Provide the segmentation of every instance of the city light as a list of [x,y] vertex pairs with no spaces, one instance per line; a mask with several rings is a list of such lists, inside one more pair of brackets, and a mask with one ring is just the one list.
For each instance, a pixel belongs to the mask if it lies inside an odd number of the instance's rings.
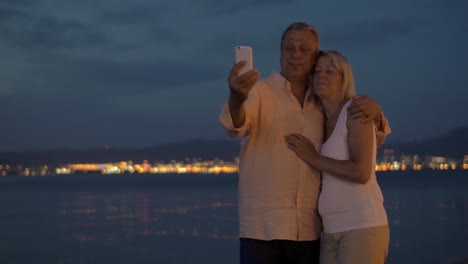
[[[227,174],[238,173],[238,157],[231,161],[226,161],[217,159],[211,160],[199,160],[186,158],[185,161],[155,162],[144,160],[142,162],[126,161],[122,161],[102,163],[74,163],[61,165],[55,168],[45,165],[35,168],[28,166],[20,165],[0,164],[0,176],[6,176],[10,175],[29,176],[68,175],[97,174],[108,175],[123,174],[127,175],[140,174]],[[418,155],[401,155],[397,158],[392,149],[385,149],[382,155],[377,161],[375,167],[375,172],[398,171],[405,172],[410,171],[433,170],[468,170],[468,155],[464,155],[462,159],[453,159],[441,156],[428,156],[422,157]]]

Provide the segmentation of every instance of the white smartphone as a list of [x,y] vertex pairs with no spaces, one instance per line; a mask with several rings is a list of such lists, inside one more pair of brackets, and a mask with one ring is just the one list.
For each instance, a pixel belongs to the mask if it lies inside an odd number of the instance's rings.
[[239,75],[241,75],[250,70],[253,69],[253,61],[252,48],[249,46],[236,46],[235,49],[235,62],[237,63],[243,60],[247,61],[247,64],[240,70]]

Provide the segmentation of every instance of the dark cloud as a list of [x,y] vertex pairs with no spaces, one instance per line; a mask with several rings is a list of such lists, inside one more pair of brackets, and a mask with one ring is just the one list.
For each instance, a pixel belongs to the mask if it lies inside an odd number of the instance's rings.
[[[424,105],[416,115],[414,105],[399,98],[403,93],[412,99],[424,93],[430,103],[440,96],[440,87],[452,87],[453,93],[445,96],[451,105],[441,105],[440,109],[460,107],[464,104],[453,99],[462,97],[457,89],[466,83],[463,72],[453,72],[453,68],[463,70],[462,66],[451,61],[465,56],[466,34],[460,34],[460,29],[467,30],[464,11],[467,2],[463,0],[421,0],[384,6],[363,1],[352,4],[361,11],[354,21],[345,10],[331,9],[337,12],[318,13],[332,6],[327,3],[312,4],[306,1],[269,0],[239,1],[216,0],[184,1],[118,0],[50,0],[0,0],[0,47],[2,59],[1,67],[4,74],[0,87],[0,118],[7,121],[0,134],[5,143],[0,148],[80,147],[137,143],[143,145],[192,136],[195,132],[202,134],[211,132],[210,123],[219,127],[217,119],[218,109],[227,95],[226,78],[233,61],[235,45],[250,45],[254,47],[254,63],[263,74],[267,74],[273,66],[278,66],[280,36],[289,21],[313,19],[322,34],[322,46],[342,50],[353,49],[373,47],[356,61],[369,66],[378,54],[391,55],[385,74],[378,68],[370,74],[369,87],[377,86],[370,95],[379,98],[385,97],[382,104],[390,116],[404,120],[404,116],[411,112],[416,118],[426,111],[430,120],[445,120],[442,114],[436,116]],[[458,52],[438,59],[447,72],[432,68],[431,62],[435,58],[427,53],[448,48]],[[404,131],[425,130],[413,124],[406,126],[395,122],[394,135],[404,136]],[[416,57],[403,65],[395,64],[394,52],[403,57],[409,52]],[[270,16],[281,13],[282,8],[303,8],[296,13],[282,14],[280,18]],[[394,7],[393,18],[384,17],[373,11],[372,6],[390,15],[389,6]],[[393,105],[400,105],[407,103],[407,108],[392,109]],[[435,89],[437,96],[427,95]],[[395,98],[389,106],[387,98]],[[456,110],[446,116],[456,116]],[[317,14],[308,11],[312,6]],[[401,18],[402,13],[412,18]],[[436,76],[444,77],[437,82]],[[384,79],[389,75],[398,77]]]
[[170,9],[168,3],[155,3],[149,2],[147,3],[133,3],[127,7],[118,5],[116,8],[109,8],[102,10],[100,14],[98,15],[98,19],[104,23],[108,23],[114,25],[141,25],[152,24],[161,21],[163,17],[167,16]]
[[0,21],[4,22],[5,21],[12,20],[16,17],[19,17],[26,16],[24,12],[9,8],[1,7],[0,5]]
[[170,43],[173,48],[174,46],[174,48],[178,46],[186,45],[185,41],[188,41],[183,35],[178,33],[174,30],[155,24],[150,24],[152,25],[148,25],[147,29],[148,35],[148,39],[150,42],[155,44],[154,48],[156,48],[162,44],[166,44]]
[[206,6],[208,10],[212,10],[216,14],[227,14],[236,13],[248,9],[252,8],[265,7],[271,7],[277,5],[285,5],[292,4],[298,2],[298,0],[239,0],[235,1],[225,0],[207,0],[200,2],[205,6]]
[[[462,0],[435,0],[436,2],[435,8],[437,8],[437,10],[444,18],[445,26],[449,26],[450,30],[461,31],[458,33],[466,34],[468,27],[467,13],[468,9],[468,1]],[[467,36],[465,35],[460,37],[467,39]]]
[[0,136],[3,140],[0,150],[19,149],[53,148],[64,147],[87,147],[99,145],[103,146],[110,143],[121,142],[127,137],[131,140],[131,131],[139,122],[143,122],[146,117],[144,113],[134,113],[123,111],[116,105],[108,104],[100,98],[92,97],[57,96],[49,95],[47,96],[19,96],[1,97],[0,111],[2,116],[2,121],[8,129],[1,129]]
[[123,108],[117,103],[110,102],[99,97],[91,96],[63,96],[59,95],[49,96],[20,96],[0,97],[0,115],[3,127],[0,131],[1,142],[0,151],[31,149],[78,148],[91,148],[107,146],[120,147],[144,147],[160,143],[162,141],[174,141],[201,135],[205,136],[218,129],[217,114],[209,117],[210,122],[206,122],[207,115],[203,114],[200,118],[193,118],[193,113],[185,108],[187,114],[181,114],[173,110],[188,106],[181,105],[184,94],[177,97],[172,96],[163,100],[147,101],[142,104],[147,104],[146,111]]
[[[202,57],[195,54],[188,58],[178,59],[177,49],[172,49],[185,43],[182,36],[174,31],[157,24],[145,24],[141,26],[146,33],[140,43],[138,39],[140,32],[134,36],[135,40],[133,45],[123,46],[119,48],[118,44],[108,41],[105,35],[95,28],[78,21],[56,19],[51,16],[45,17],[30,12],[3,8],[0,12],[0,32],[4,36],[0,41],[7,49],[16,50],[18,54],[28,54],[26,60],[17,60],[17,68],[23,70],[27,78],[20,78],[10,79],[13,87],[8,88],[18,95],[39,94],[48,94],[71,95],[87,94],[95,96],[103,96],[107,94],[119,95],[133,93],[143,93],[153,90],[162,90],[175,86],[206,82],[219,77],[221,71],[219,67],[201,59]],[[136,13],[144,7],[133,9],[129,14]],[[90,52],[86,50],[87,46],[97,48]],[[128,52],[133,50],[134,55],[140,59],[133,58]],[[127,32],[115,37],[123,38]],[[151,12],[146,12],[148,20]],[[146,58],[140,54],[148,54]],[[156,59],[163,57],[169,59]]]
[[[268,27],[259,24],[257,25],[251,25],[249,29],[241,32],[240,33],[238,28],[226,28],[225,31],[210,35],[206,38],[205,51],[203,52],[210,54],[213,58],[222,57],[230,59],[233,59],[234,49],[235,45],[247,45],[252,47],[254,52],[254,58],[258,58],[259,55],[264,56],[270,56],[279,57],[281,34],[289,24],[276,25],[272,25]],[[237,34],[232,32],[239,32]]]
[[[95,80],[98,86],[106,86],[102,91],[120,94],[140,92],[155,90],[166,89],[177,86],[201,83],[209,81],[220,76],[219,69],[213,65],[205,64],[205,65],[195,62],[191,63],[187,62],[168,61],[148,62],[133,62],[129,61],[123,62],[102,61],[98,63],[92,63],[87,66],[84,65],[76,71],[77,75],[85,77],[89,80]],[[65,81],[71,78],[66,76]]]
[[[142,3],[133,3],[128,6],[123,6],[119,5],[115,7],[111,8],[102,9],[97,16],[97,20],[101,23],[111,28],[117,32],[122,32],[122,34],[133,34],[134,42],[123,47],[125,49],[138,49],[142,44],[156,48],[170,43],[171,46],[182,45],[186,40],[180,32],[164,24],[164,19],[171,16],[171,11],[168,3],[140,2]],[[117,35],[116,38],[121,38],[123,35]]]
[[468,10],[468,2],[465,0],[434,0],[433,3],[434,4],[439,7],[456,10],[461,10],[459,11],[465,10],[463,11],[466,15],[466,11]]
[[35,6],[39,4],[40,3],[36,0],[2,0],[0,4],[0,8],[5,7],[26,7]]
[[173,87],[207,82],[225,75],[218,65],[206,63],[193,63],[173,61],[134,61],[128,60],[124,61],[105,59],[78,59],[74,58],[67,60],[58,60],[46,62],[38,65],[27,73],[29,78],[17,82],[14,90],[16,94],[26,95],[30,94],[67,95],[77,96],[82,95],[91,96],[120,95],[140,93],[168,89]]
[[88,25],[76,20],[68,20],[51,17],[46,17],[25,11],[12,9],[0,8],[0,33],[2,37],[0,41],[7,45],[8,47],[22,51],[35,52],[46,50],[53,50],[63,48],[67,48],[84,47],[100,45],[108,43],[108,40],[104,33],[91,25]]
[[321,40],[323,46],[333,46],[340,45],[340,47],[346,47],[350,48],[355,47],[362,48],[384,43],[396,39],[408,36],[418,30],[421,23],[417,21],[407,19],[385,18],[380,19],[363,20],[355,22],[343,23],[333,26],[329,29],[322,31]]

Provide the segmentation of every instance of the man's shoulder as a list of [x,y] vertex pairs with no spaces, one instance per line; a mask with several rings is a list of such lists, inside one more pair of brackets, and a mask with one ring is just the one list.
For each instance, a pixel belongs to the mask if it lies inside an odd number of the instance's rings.
[[265,89],[270,90],[275,88],[282,87],[284,84],[284,77],[282,77],[279,73],[273,72],[268,76],[258,81],[255,86],[258,88],[256,89]]
[[261,80],[264,82],[270,85],[274,85],[283,84],[285,80],[285,78],[280,74],[276,72],[272,72],[271,74],[263,79]]

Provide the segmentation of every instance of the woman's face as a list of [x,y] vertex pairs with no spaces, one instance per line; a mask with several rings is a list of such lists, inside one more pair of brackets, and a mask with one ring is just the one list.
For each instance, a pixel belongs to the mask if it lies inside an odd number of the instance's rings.
[[335,67],[332,63],[331,59],[326,56],[321,56],[317,61],[315,68],[314,75],[314,90],[317,95],[321,99],[341,99],[343,96],[343,76],[342,72]]

